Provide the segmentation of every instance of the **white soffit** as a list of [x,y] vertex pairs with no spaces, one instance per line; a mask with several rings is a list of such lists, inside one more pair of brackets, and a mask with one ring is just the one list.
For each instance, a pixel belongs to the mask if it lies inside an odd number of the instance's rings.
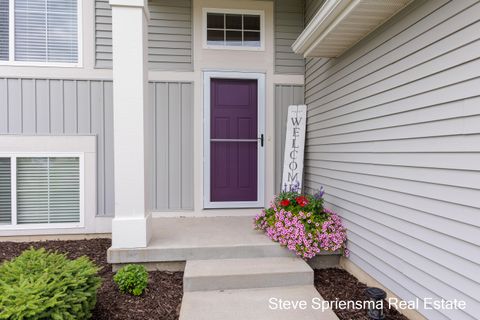
[[382,24],[411,2],[411,0],[326,0],[321,7],[292,46],[295,53],[301,54],[305,57],[336,57],[340,55]]

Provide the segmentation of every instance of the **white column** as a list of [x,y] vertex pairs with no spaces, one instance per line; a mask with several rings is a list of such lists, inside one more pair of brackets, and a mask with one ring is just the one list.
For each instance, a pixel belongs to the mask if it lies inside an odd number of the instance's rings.
[[148,100],[148,42],[147,38],[148,24],[148,11],[147,0],[109,0],[112,10],[113,70],[114,138],[115,202],[115,217],[112,223],[112,246],[118,248],[147,247],[150,237],[150,216],[148,209],[146,195],[147,186],[146,171],[148,167],[146,161],[147,119],[146,119]]

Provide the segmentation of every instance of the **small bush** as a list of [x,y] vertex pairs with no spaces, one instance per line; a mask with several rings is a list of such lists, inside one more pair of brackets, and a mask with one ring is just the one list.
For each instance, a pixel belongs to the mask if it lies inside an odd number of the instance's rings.
[[121,292],[133,294],[134,296],[138,296],[142,294],[147,286],[148,282],[148,273],[143,265],[139,265],[129,264],[119,269],[114,278],[115,283],[117,284]]
[[0,319],[66,319],[87,319],[91,317],[91,312],[96,303],[96,295],[102,279],[96,275],[99,269],[86,257],[82,257],[75,260],[70,260],[63,254],[48,252],[43,249],[36,250],[32,248],[23,252],[20,256],[4,263],[0,266]]

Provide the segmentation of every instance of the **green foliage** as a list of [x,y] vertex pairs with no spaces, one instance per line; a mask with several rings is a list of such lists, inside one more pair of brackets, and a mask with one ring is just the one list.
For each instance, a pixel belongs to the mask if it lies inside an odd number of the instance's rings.
[[142,265],[129,264],[119,269],[114,278],[115,283],[117,284],[121,292],[133,294],[134,296],[138,296],[142,294],[147,286],[148,282],[148,274],[144,266]]
[[[317,214],[323,214],[323,204],[324,202],[323,197],[318,195],[318,193],[313,195],[309,194],[300,194],[296,192],[281,192],[275,199],[275,203],[286,210],[291,212],[297,214],[301,211],[304,212],[311,212]],[[283,205],[285,200],[289,204]],[[299,200],[303,200],[305,202],[299,202]]]
[[44,248],[37,250],[30,248],[13,260],[5,262],[0,266],[0,319],[14,320],[19,319],[50,319],[57,320],[89,319],[96,302],[97,290],[100,286],[101,280],[97,273],[99,269],[86,257],[81,257],[75,260],[69,260],[65,255],[54,252],[47,252]]

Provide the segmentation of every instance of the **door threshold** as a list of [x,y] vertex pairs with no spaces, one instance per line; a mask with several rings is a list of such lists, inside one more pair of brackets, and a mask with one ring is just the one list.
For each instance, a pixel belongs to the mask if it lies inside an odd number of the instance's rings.
[[226,209],[204,209],[197,211],[156,211],[152,212],[152,218],[165,218],[194,217],[233,217],[246,216],[253,217],[257,214],[261,212],[264,208],[230,208]]

